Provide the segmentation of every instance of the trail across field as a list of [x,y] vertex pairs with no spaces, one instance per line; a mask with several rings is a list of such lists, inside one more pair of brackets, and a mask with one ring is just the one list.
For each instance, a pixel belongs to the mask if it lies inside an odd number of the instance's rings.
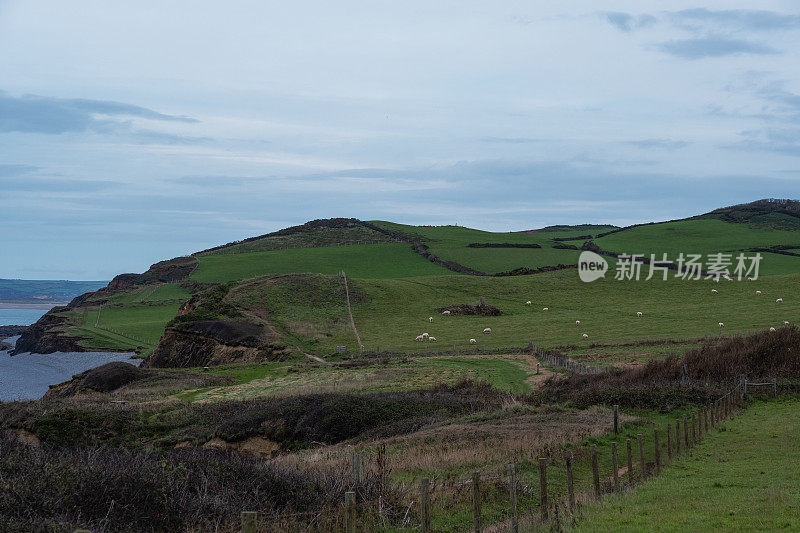
[[662,474],[651,479],[633,491],[610,498],[602,503],[584,508],[584,516],[573,530],[578,531],[681,531],[714,530],[800,530],[800,462],[796,458],[797,436],[800,432],[800,400],[758,402],[722,425],[722,429],[711,433],[693,450],[692,455],[669,466]]

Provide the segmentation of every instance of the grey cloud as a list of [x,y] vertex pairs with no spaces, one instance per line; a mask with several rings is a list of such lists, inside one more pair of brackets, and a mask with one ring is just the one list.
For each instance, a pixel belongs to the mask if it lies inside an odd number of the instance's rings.
[[130,116],[161,121],[198,122],[193,118],[163,114],[143,107],[111,101],[76,99],[67,99],[29,95],[18,97],[11,96],[4,92],[0,92],[0,132],[15,132],[57,134],[95,130],[109,129],[109,122],[95,117],[95,114],[113,116]]
[[691,143],[685,141],[666,139],[641,139],[643,140],[628,141],[625,143],[643,149],[655,149],[676,150],[687,146]]
[[696,24],[709,24],[730,29],[742,30],[763,31],[789,29],[800,27],[800,15],[786,14],[762,10],[731,10],[713,11],[703,8],[698,8],[678,11],[669,14],[670,20],[679,25],[685,25],[689,24],[691,29]]
[[47,193],[93,193],[118,188],[120,184],[112,181],[98,180],[78,180],[70,178],[58,177],[18,176],[4,176],[0,174],[0,188],[5,192],[18,192],[31,191]]
[[721,57],[742,54],[766,55],[779,53],[776,49],[766,45],[745,40],[735,39],[719,36],[670,41],[658,45],[658,49],[673,56],[691,60],[713,57]]
[[657,20],[654,16],[645,14],[636,16],[625,12],[606,12],[605,15],[607,21],[621,31],[625,32],[629,32],[633,30],[649,26],[655,23]]

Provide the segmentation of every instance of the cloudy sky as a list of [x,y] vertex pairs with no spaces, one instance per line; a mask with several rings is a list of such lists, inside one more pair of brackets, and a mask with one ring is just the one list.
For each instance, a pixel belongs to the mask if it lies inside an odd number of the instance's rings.
[[168,1],[0,0],[0,277],[106,279],[119,272],[142,271],[155,261],[317,218],[343,216],[427,224],[458,224],[492,230],[520,230],[558,223],[632,223],[680,217],[763,197],[800,197],[800,8],[796,1],[655,2],[435,1]]

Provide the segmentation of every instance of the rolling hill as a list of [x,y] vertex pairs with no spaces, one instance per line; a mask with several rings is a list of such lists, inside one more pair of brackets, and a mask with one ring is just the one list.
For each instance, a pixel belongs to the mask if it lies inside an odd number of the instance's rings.
[[[205,250],[194,255],[156,264],[146,274],[122,274],[104,288],[51,311],[20,340],[18,351],[78,350],[83,349],[134,350],[146,357],[156,352],[150,363],[163,366],[199,366],[236,361],[262,361],[296,356],[334,356],[343,345],[351,352],[359,349],[349,320],[342,271],[350,278],[352,316],[366,351],[420,353],[445,350],[499,350],[533,344],[578,351],[605,346],[610,351],[625,351],[636,344],[690,343],[704,337],[753,331],[796,321],[800,308],[796,287],[800,272],[800,237],[796,202],[759,201],[681,220],[619,228],[604,226],[553,227],[524,232],[494,233],[456,226],[411,226],[382,221],[365,222],[354,219],[321,220]],[[614,257],[609,257],[612,271],[594,284],[581,283],[574,268],[581,250],[587,247],[613,253],[661,254],[698,253],[762,253],[761,276],[757,281],[727,283],[717,287],[712,280],[618,281],[613,279]],[[502,316],[442,316],[438,310],[448,306],[474,303],[481,299],[501,310]],[[424,331],[437,338],[436,343],[414,341]],[[486,326],[492,329],[491,335],[480,334]]]

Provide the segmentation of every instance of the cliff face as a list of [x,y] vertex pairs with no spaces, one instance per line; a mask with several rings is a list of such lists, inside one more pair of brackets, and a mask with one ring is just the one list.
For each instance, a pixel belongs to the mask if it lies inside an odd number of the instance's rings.
[[87,350],[78,344],[81,338],[64,334],[61,328],[69,322],[66,318],[57,314],[58,310],[64,310],[64,307],[58,307],[51,310],[36,322],[25,330],[17,341],[16,346],[11,355],[28,352],[40,353],[67,352],[81,352]]
[[164,367],[181,368],[218,365],[236,362],[259,362],[281,360],[289,356],[289,351],[286,347],[265,338],[260,332],[249,334],[242,338],[224,338],[231,329],[230,324],[218,320],[207,324],[199,323],[197,328],[189,330],[168,329],[151,355],[141,365],[145,367]]

